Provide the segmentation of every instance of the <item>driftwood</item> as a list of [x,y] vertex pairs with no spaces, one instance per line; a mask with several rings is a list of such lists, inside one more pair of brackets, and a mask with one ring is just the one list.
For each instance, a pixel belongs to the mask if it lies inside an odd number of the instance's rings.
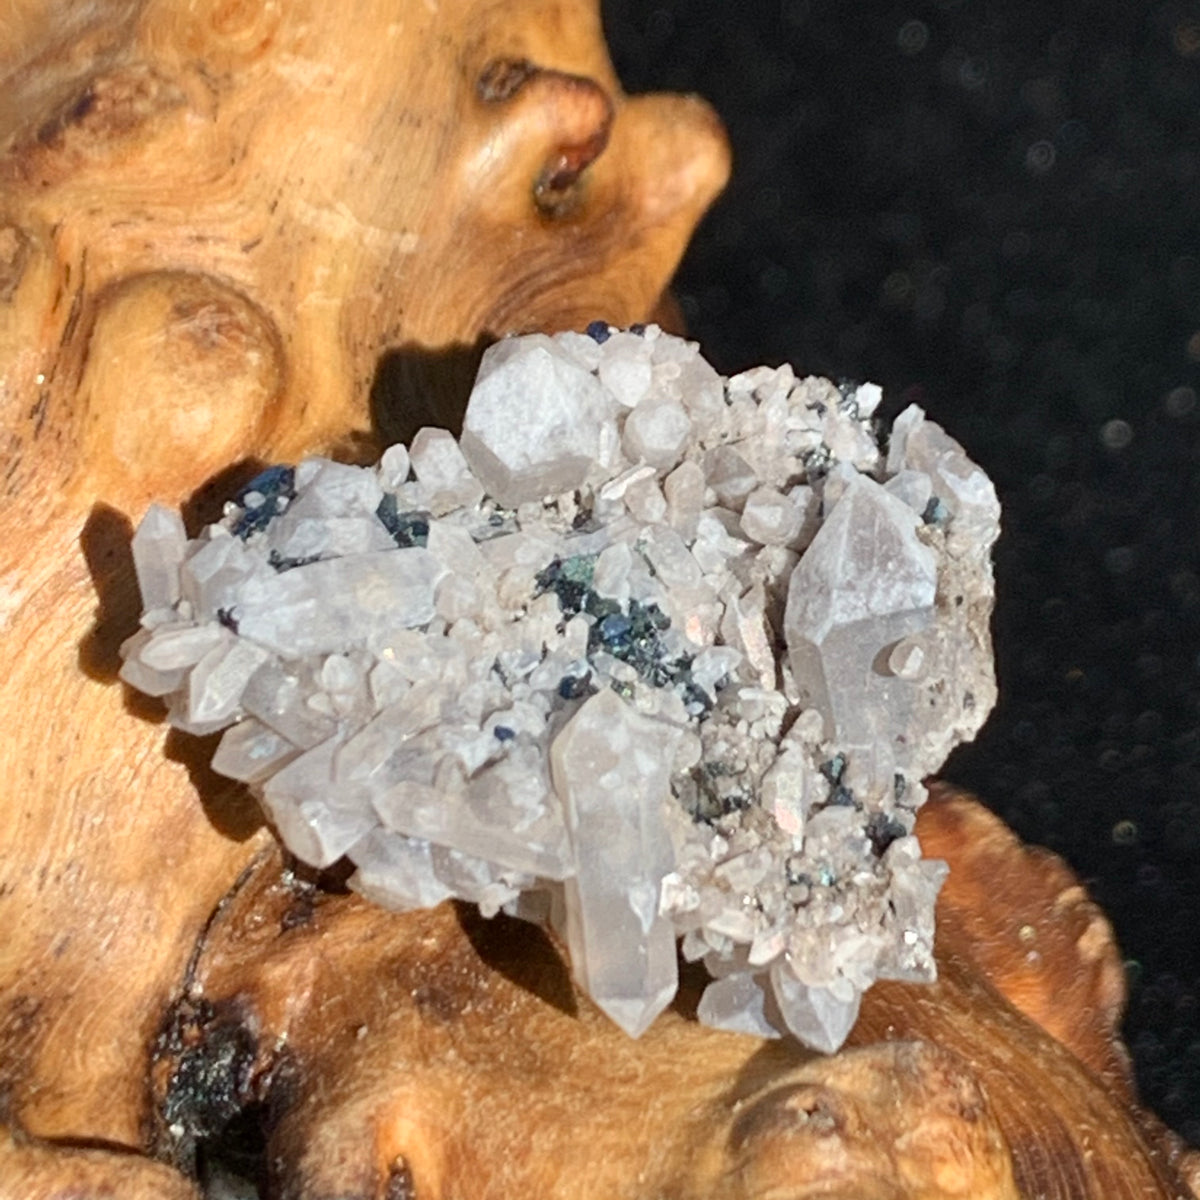
[[117,646],[136,626],[138,606],[128,547],[131,525],[151,500],[183,505],[194,527],[259,465],[322,450],[360,459],[432,417],[451,421],[481,339],[511,330],[641,320],[654,311],[696,220],[725,180],[728,153],[712,113],[695,99],[622,97],[603,47],[594,0],[363,0],[340,6],[309,0],[114,0],[66,5],[24,0],[9,6],[0,51],[0,528],[0,628],[5,638],[0,849],[0,1195],[196,1196],[188,1174],[239,1126],[264,1137],[270,1189],[294,1197],[656,1196],[1182,1196],[1188,1160],[1136,1109],[1114,1030],[1123,990],[1107,927],[1060,865],[1040,858],[1031,888],[1028,854],[976,806],[947,800],[922,817],[922,836],[956,867],[941,904],[941,982],[934,988],[877,987],[870,994],[851,1049],[829,1060],[700,1029],[682,1002],[638,1043],[626,1041],[569,988],[558,948],[531,928],[444,909],[395,917],[286,870],[251,801],[205,767],[213,745],[169,733],[159,710],[118,684]]
[[284,873],[274,848],[256,862],[209,929],[157,1062],[160,1152],[190,1162],[194,1141],[240,1109],[257,1108],[267,1135],[266,1161],[281,1165],[272,1182],[282,1196],[386,1196],[390,1180],[403,1176],[415,1196],[654,1196],[750,1198],[780,1196],[1058,1198],[1184,1196],[1158,1131],[1132,1111],[1130,1077],[1113,1032],[1124,989],[1108,924],[1055,856],[1026,849],[978,803],[941,789],[919,817],[926,848],[950,858],[953,878],[939,907],[939,982],[932,986],[881,984],[870,990],[848,1048],[828,1059],[796,1047],[702,1029],[692,1018],[694,987],[637,1042],[628,1039],[573,988],[560,948],[528,924],[443,907],[390,918],[353,896],[329,894]]

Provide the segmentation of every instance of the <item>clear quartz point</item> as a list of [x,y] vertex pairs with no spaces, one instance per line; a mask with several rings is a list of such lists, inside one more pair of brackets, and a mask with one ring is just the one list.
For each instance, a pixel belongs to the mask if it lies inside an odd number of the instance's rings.
[[377,826],[347,849],[347,855],[357,868],[347,884],[363,896],[384,907],[398,911],[432,907],[455,895],[451,887],[438,877],[434,867],[433,848],[427,841],[407,837]]
[[758,978],[742,971],[715,980],[706,987],[698,1006],[697,1015],[701,1023],[720,1029],[767,1038],[779,1038],[782,1032],[766,1017],[765,1006],[768,998]]
[[247,581],[234,610],[240,634],[285,657],[343,652],[385,637],[391,630],[425,625],[435,616],[434,591],[447,569],[424,548],[411,547],[324,560]]
[[856,474],[847,479],[840,498],[791,575],[783,627],[801,702],[822,711],[833,739],[841,749],[866,749],[905,731],[917,695],[912,683],[880,668],[879,653],[932,625],[937,584],[937,554],[918,537],[919,519],[908,506],[870,479]]
[[189,681],[187,717],[193,724],[225,720],[237,713],[242,695],[251,678],[270,658],[269,652],[251,642],[231,637],[207,653],[193,668]]
[[180,566],[188,540],[180,514],[159,504],[152,504],[136,530],[130,545],[144,611],[173,606],[180,598]]
[[617,403],[595,378],[545,335],[502,341],[485,352],[464,419],[461,447],[469,465],[488,492],[509,507],[581,486],[596,463],[614,458],[618,437],[615,417]]
[[299,755],[299,749],[272,729],[253,718],[247,718],[230,728],[223,734],[212,762],[213,769],[224,776],[248,783],[258,783],[268,778],[289,760]]
[[181,569],[181,584],[183,596],[191,604],[195,616],[205,620],[214,620],[220,611],[231,609],[240,597],[248,579],[256,574],[263,578],[270,578],[272,574],[266,564],[249,550],[240,538],[230,536],[223,531],[200,545],[186,560]]
[[333,762],[337,742],[332,739],[291,761],[268,779],[261,791],[262,804],[272,822],[287,845],[304,861],[317,868],[333,864],[378,823],[353,792],[333,789]]
[[840,1048],[857,1019],[862,994],[846,979],[836,979],[830,986],[807,985],[797,979],[786,959],[778,959],[771,968],[771,981],[776,1002],[789,1031],[803,1043],[823,1053],[834,1053]]
[[640,715],[608,688],[587,699],[555,739],[551,751],[553,782],[563,802],[577,870],[566,886],[568,940],[574,973],[596,1004],[633,1037],[639,1036],[674,997],[677,986],[675,938],[671,923],[659,915],[660,883],[673,864],[673,850],[662,812],[669,798],[669,772],[677,731]]

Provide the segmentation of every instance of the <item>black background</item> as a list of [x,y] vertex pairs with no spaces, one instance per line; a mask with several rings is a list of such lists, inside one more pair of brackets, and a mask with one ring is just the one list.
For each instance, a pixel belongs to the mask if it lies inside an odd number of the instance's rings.
[[1125,1029],[1145,1101],[1193,1143],[1200,1144],[1200,256],[1200,2],[1055,4],[1032,0],[881,3],[870,1],[604,0],[605,29],[626,89],[700,92],[719,110],[736,156],[731,187],[699,231],[676,284],[692,333],[721,372],[790,360],[799,371],[884,384],[886,416],[915,400],[963,444],[995,480],[1006,514],[996,557],[998,599],[994,625],[1001,701],[978,741],[954,755],[943,776],[978,792],[1024,839],[1051,847],[1070,862],[1114,921],[1132,987]]

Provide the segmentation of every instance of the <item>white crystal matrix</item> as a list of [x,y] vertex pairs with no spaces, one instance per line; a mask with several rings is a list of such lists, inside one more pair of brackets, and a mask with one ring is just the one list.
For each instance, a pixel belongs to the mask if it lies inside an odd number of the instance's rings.
[[351,887],[395,910],[434,905],[451,896],[556,926],[566,939],[577,980],[607,1014],[635,1037],[673,1000],[678,948],[712,975],[698,1010],[707,1024],[769,1037],[789,1032],[819,1050],[835,1051],[853,1026],[861,994],[876,978],[932,979],[933,906],[946,866],[922,858],[912,830],[924,778],[981,725],[995,699],[988,628],[992,596],[990,553],[1000,514],[992,485],[952,439],[912,406],[895,421],[883,452],[872,421],[879,388],[842,386],[766,366],[723,380],[689,343],[650,327],[622,332],[597,323],[588,332],[506,339],[486,352],[459,438],[428,428],[369,470],[317,458],[267,471],[241,491],[221,522],[189,541],[178,514],[153,506],[132,544],[146,614],[123,649],[125,681],[168,702],[171,724],[198,735],[224,729],[213,767],[251,785],[286,846],[317,868],[346,856],[356,865]]

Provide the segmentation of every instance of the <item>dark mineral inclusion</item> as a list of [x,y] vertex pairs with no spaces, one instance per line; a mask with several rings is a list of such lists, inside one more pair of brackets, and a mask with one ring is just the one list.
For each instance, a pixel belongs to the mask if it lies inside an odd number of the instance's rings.
[[597,555],[579,555],[564,559],[556,557],[535,578],[539,595],[554,591],[565,616],[570,617],[583,613],[595,618],[589,630],[587,655],[603,651],[632,667],[642,679],[654,686],[677,688],[689,712],[695,715],[707,713],[713,707],[714,700],[692,680],[690,669],[693,659],[690,655],[671,656],[661,637],[670,626],[670,618],[654,603],[644,604],[631,598],[624,607],[614,599],[601,596],[591,587]]

